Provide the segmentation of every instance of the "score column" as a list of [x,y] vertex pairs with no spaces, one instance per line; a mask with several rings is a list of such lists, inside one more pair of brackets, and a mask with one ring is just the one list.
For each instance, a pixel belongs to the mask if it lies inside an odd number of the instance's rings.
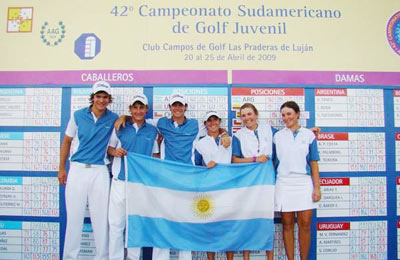
[[[59,186],[57,178],[53,177],[58,170],[60,143],[60,132],[43,132],[30,130],[29,127],[61,127],[61,88],[34,88],[14,87],[12,88],[0,88],[0,112],[3,116],[0,120],[0,126],[4,127],[0,132],[0,212],[1,216],[0,227],[0,258],[13,259],[60,259]],[[17,130],[19,132],[5,131],[5,127],[14,127],[16,126],[30,131]],[[22,221],[15,221],[18,217]]]

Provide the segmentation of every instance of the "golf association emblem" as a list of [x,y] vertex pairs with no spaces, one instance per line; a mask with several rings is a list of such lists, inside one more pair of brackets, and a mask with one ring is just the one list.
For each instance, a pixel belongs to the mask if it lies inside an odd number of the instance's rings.
[[48,46],[56,46],[60,44],[63,40],[65,37],[66,29],[65,31],[65,26],[61,20],[57,23],[50,23],[46,21],[41,27],[40,33],[40,37],[43,43],[47,45]]
[[393,15],[389,20],[386,31],[387,39],[392,49],[399,55],[400,55],[400,11],[399,11]]

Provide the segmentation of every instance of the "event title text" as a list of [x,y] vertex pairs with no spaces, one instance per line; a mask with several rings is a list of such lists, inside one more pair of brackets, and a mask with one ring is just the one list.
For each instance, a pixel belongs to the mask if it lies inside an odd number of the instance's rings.
[[[174,21],[171,27],[172,33],[177,34],[186,34],[194,32],[198,34],[265,34],[273,35],[276,34],[287,34],[289,30],[288,25],[286,20],[279,20],[276,18],[297,18],[319,20],[337,20],[342,18],[342,13],[340,10],[326,9],[316,9],[305,6],[298,8],[269,8],[265,5],[261,5],[257,7],[249,7],[243,4],[239,5],[235,8],[225,7],[156,7],[145,3],[134,8],[129,5],[129,11],[143,18],[152,19],[168,18]],[[110,12],[116,16],[127,16],[128,10],[128,6],[115,6]],[[200,19],[194,22],[185,23],[184,19],[189,17]],[[257,24],[251,22],[250,18],[262,18],[257,20]],[[245,18],[240,20],[232,21],[231,17]],[[218,18],[226,18],[226,20],[222,20]]]

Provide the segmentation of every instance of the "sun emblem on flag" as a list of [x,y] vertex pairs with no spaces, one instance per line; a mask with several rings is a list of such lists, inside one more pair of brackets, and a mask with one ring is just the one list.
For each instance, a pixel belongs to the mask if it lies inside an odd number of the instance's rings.
[[208,218],[213,215],[214,209],[215,207],[213,198],[210,196],[202,194],[198,194],[193,198],[192,205],[194,215],[195,215],[202,218]]

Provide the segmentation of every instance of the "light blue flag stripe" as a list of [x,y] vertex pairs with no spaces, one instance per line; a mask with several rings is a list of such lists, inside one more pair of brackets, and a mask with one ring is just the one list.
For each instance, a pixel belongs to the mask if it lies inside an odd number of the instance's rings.
[[207,251],[220,252],[246,250],[273,250],[273,243],[274,223],[273,219],[258,219],[244,220],[226,221],[196,224],[192,223],[179,223],[157,218],[152,218],[130,215],[128,218],[128,225],[127,230],[128,234],[127,245],[130,248],[147,246],[161,248],[168,248],[180,250]]
[[161,187],[174,190],[185,191],[201,192],[254,186],[259,185],[275,185],[275,172],[271,161],[270,160],[265,163],[235,164],[217,164],[217,166],[211,169],[204,167],[191,166],[191,165],[159,159],[133,153],[128,153],[126,162],[128,166],[125,168],[129,171],[128,178],[129,182],[141,183],[147,186]]

